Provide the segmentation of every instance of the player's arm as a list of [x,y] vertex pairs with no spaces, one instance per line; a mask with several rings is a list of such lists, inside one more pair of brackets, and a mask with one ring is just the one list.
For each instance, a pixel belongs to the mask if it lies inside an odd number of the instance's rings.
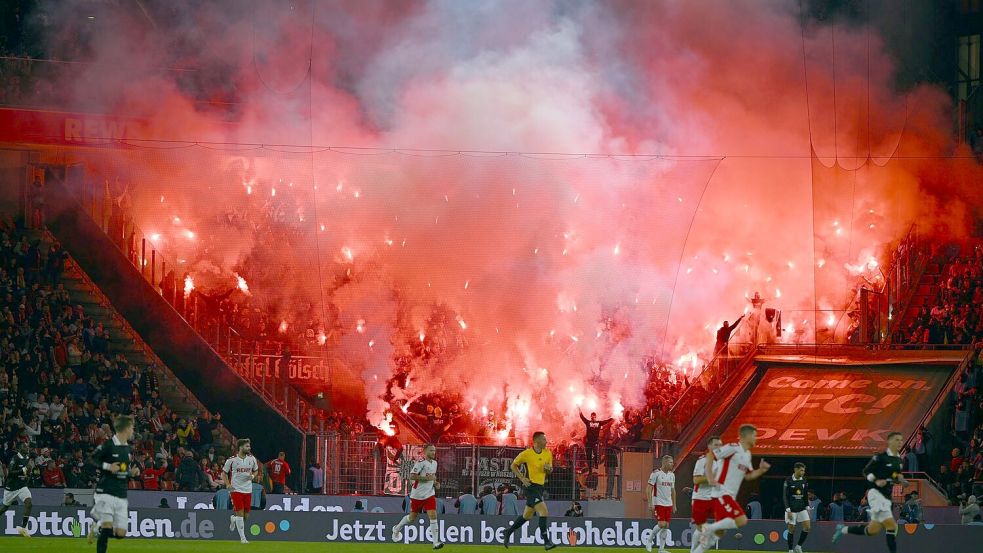
[[705,474],[694,474],[693,479],[694,486],[695,485],[700,485],[707,484],[708,480]]
[[873,483],[879,487],[886,486],[887,480],[883,478],[878,478],[875,472],[879,463],[879,459],[877,455],[874,455],[864,468],[862,474],[867,481]]
[[718,484],[716,477],[713,471],[713,466],[716,459],[715,453],[712,449],[706,454],[704,466],[704,481],[709,485],[714,486]]
[[551,474],[553,470],[552,460],[552,456],[551,452],[547,451],[548,456],[548,460],[544,463],[544,472],[547,474]]
[[522,482],[524,486],[529,486],[531,482],[526,476],[521,473],[521,465],[526,462],[523,453],[520,453],[513,461],[510,466],[512,473]]
[[783,495],[782,493],[784,505],[786,512],[790,512],[790,504],[789,500],[790,490],[788,484],[787,478],[783,483]]
[[226,460],[221,473],[221,478],[225,488],[230,490],[232,489],[230,477],[229,472],[230,474],[232,460],[231,458]]
[[120,469],[120,464],[117,462],[110,464],[109,449],[103,446],[106,444],[100,444],[93,452],[89,459],[90,464],[112,473],[117,473]]
[[677,494],[674,484],[671,491],[672,503],[672,507],[674,514],[677,510]]
[[582,412],[579,412],[580,419],[581,419],[584,424],[588,424],[589,422],[589,420],[584,416]]
[[655,487],[657,484],[657,478],[653,472],[648,481],[648,484],[645,491],[645,501],[650,505],[654,495]]
[[767,462],[765,460],[761,460],[759,464],[759,468],[747,473],[743,479],[747,481],[758,479],[770,469],[771,465]]

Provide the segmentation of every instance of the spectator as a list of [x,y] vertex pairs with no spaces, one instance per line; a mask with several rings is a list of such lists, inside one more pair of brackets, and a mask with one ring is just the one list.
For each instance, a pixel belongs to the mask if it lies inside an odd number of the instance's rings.
[[160,489],[160,478],[166,471],[167,464],[165,460],[161,465],[156,465],[151,461],[142,471],[140,476],[142,483],[143,490],[151,490],[156,491]]
[[199,465],[194,459],[193,454],[189,451],[184,453],[183,458],[178,466],[176,475],[179,488],[182,491],[197,491],[201,489],[205,481],[204,476]]
[[729,325],[728,321],[724,321],[721,327],[716,331],[716,340],[714,350],[714,355],[720,355],[726,348],[732,333],[740,323],[745,315],[741,315],[733,325]]
[[922,520],[922,509],[920,497],[917,491],[913,491],[905,496],[905,501],[901,508],[899,517],[909,523],[920,523]]
[[162,497],[160,501],[158,508],[163,509],[169,509],[170,507],[168,501],[166,497]]
[[970,496],[961,501],[959,512],[961,516],[961,524],[970,524],[976,517],[980,515],[980,508],[977,502],[976,496]]
[[64,497],[63,506],[70,506],[75,507],[80,505],[76,500],[73,493],[66,492]]
[[267,467],[272,483],[272,493],[279,494],[285,493],[285,480],[291,473],[291,468],[285,459],[286,453],[281,451],[276,459],[271,460],[267,463]]
[[576,501],[572,501],[569,509],[565,512],[564,517],[583,517],[584,515],[581,504]]
[[810,489],[808,492],[808,503],[810,510],[810,518],[813,525],[816,523],[819,518],[819,513],[821,512],[823,504],[814,491]]
[[353,512],[366,512],[366,509],[362,501],[363,500],[356,500],[354,505]]
[[458,509],[458,514],[467,515],[473,515],[478,514],[478,499],[471,493],[470,489],[466,489],[463,494],[460,495],[455,502],[454,506]]
[[846,522],[845,511],[843,504],[844,496],[842,493],[836,494],[835,493],[833,501],[829,504],[829,516],[828,520],[836,522]]
[[759,520],[763,518],[762,513],[762,507],[759,495],[757,494],[751,494],[747,506],[747,514],[749,519]]
[[46,465],[46,467],[42,474],[43,483],[45,487],[54,488],[64,488],[66,483],[66,478],[62,469],[56,465],[54,461],[49,461]]
[[501,492],[501,514],[509,516],[517,516],[521,514],[522,510],[520,507],[517,495],[513,491],[509,485],[503,485]]
[[982,518],[980,514],[977,514],[973,519],[973,521],[967,524],[972,525],[983,526],[983,516]]
[[484,515],[495,515],[499,514],[499,507],[498,500],[491,486],[486,486],[482,491],[480,502],[480,512]]
[[315,462],[309,467],[310,477],[310,492],[317,494],[322,493],[324,485],[324,472],[319,462]]
[[613,418],[597,421],[597,414],[592,412],[589,421],[581,412],[579,415],[586,428],[585,439],[584,443],[586,450],[588,466],[593,469],[597,459],[598,451],[597,449],[599,436],[602,429],[613,421]]

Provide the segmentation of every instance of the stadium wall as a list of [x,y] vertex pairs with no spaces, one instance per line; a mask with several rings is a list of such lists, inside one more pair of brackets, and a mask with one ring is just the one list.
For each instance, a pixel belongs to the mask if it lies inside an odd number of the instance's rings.
[[[390,530],[402,516],[364,513],[314,513],[256,512],[247,519],[246,533],[251,541],[389,543]],[[128,537],[151,539],[231,540],[234,536],[228,529],[228,511],[191,511],[167,509],[136,509],[129,512]],[[645,519],[557,518],[550,520],[550,536],[557,543],[601,547],[639,547],[652,530],[653,521]],[[983,526],[943,525],[904,525],[897,538],[902,549],[923,551],[962,550],[966,544],[983,537]],[[448,516],[439,520],[440,539],[448,544],[489,545],[502,543],[510,517]],[[85,510],[67,508],[42,509],[31,517],[26,528],[33,536],[83,538],[93,521]],[[752,521],[739,532],[730,532],[721,541],[720,548],[760,551],[786,551],[783,521]],[[428,543],[424,516],[417,523],[404,528],[400,544]],[[673,547],[689,547],[693,535],[686,520],[671,522]],[[818,523],[810,535],[810,546],[829,543],[835,526],[830,523]],[[20,515],[19,508],[0,517],[0,536],[14,536]],[[533,525],[526,524],[516,538],[518,543],[530,545],[541,544]],[[872,545],[875,540],[851,538],[856,547]]]

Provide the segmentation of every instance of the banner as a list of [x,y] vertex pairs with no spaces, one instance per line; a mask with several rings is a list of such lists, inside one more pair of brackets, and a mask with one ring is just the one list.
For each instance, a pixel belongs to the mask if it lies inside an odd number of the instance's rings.
[[789,367],[769,368],[753,393],[723,435],[724,441],[736,441],[740,424],[754,424],[758,429],[758,440],[754,451],[756,455],[866,456],[885,447],[887,434],[892,431],[902,432],[907,437],[914,433],[919,422],[935,401],[951,373],[951,367],[926,366],[908,367],[887,366],[871,368],[839,369],[829,366],[809,368]]
[[39,144],[83,145],[88,146],[111,145],[118,141],[136,137],[148,137],[149,133],[148,122],[139,119],[115,117],[106,115],[40,110],[0,108],[0,142],[27,142]]
[[[361,501],[368,512],[379,513],[404,513],[403,496],[345,495],[299,495],[267,494],[266,511],[319,512],[341,513],[353,511],[356,501]],[[181,510],[213,510],[214,492],[190,492],[131,490],[127,493],[129,506],[134,509],[148,509],[158,507],[162,499],[166,499],[169,507]],[[72,492],[76,500],[89,509],[93,503],[93,489],[67,489],[35,488],[31,490],[35,507],[39,506],[50,507],[62,506],[65,492]],[[457,513],[454,504],[457,496],[443,490],[437,500],[443,502],[446,513]],[[563,512],[569,507],[569,501],[547,501],[548,508],[555,512]],[[590,502],[582,499],[581,504],[587,508]]]
[[[250,514],[245,525],[247,538],[251,541],[306,542],[338,542],[374,544],[391,543],[391,529],[400,519],[401,515],[377,515],[364,513],[279,513],[260,512]],[[159,509],[130,510],[126,537],[147,539],[238,540],[237,533],[228,529],[229,511],[190,511]],[[551,517],[548,531],[550,539],[558,544],[601,547],[641,547],[653,530],[654,521],[637,519],[607,519]],[[903,525],[897,538],[903,551],[920,551],[965,550],[965,545],[983,537],[983,527],[956,525],[911,525]],[[449,545],[494,545],[503,543],[505,530],[512,523],[509,516],[447,516],[440,519],[438,525],[439,540]],[[26,529],[33,536],[56,537],[84,539],[94,521],[84,509],[42,509],[30,517]],[[728,532],[720,543],[721,549],[785,551],[784,521],[756,521],[737,531]],[[417,523],[404,527],[399,544],[430,544],[430,534],[426,517],[420,517]],[[691,546],[692,534],[687,521],[677,520],[670,523],[671,537],[670,547],[683,548]],[[534,524],[526,524],[513,538],[513,544],[534,545],[543,543]],[[16,536],[21,513],[8,510],[0,519],[2,536]],[[811,543],[828,544],[834,528],[833,523],[817,523],[811,533]],[[874,538],[849,536],[844,538],[846,550],[861,550],[874,544]]]

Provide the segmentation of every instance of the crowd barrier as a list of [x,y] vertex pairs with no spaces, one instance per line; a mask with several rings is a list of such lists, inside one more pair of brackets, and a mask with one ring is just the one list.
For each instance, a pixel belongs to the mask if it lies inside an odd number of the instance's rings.
[[[262,511],[251,514],[246,522],[247,537],[252,541],[377,543],[390,542],[390,529],[401,517],[396,514]],[[127,537],[151,539],[230,540],[239,538],[228,529],[229,511],[162,509],[135,509],[130,511]],[[654,523],[650,520],[632,519],[563,518],[550,518],[550,538],[562,544],[601,547],[639,547],[651,532]],[[968,544],[983,537],[983,526],[941,525],[904,525],[898,535],[899,547],[907,551],[961,551]],[[448,544],[477,545],[501,544],[511,517],[500,516],[486,517],[452,515],[441,518],[438,528],[441,541]],[[28,533],[35,536],[74,538],[84,538],[93,522],[87,510],[64,507],[53,509],[36,509],[27,526]],[[738,532],[731,532],[721,540],[720,549],[760,551],[783,551],[787,549],[783,521],[752,521]],[[818,523],[811,532],[808,545],[811,550],[828,549],[834,525],[830,523]],[[417,523],[404,528],[400,543],[429,543],[427,526],[423,516]],[[842,551],[876,550],[882,546],[883,538],[850,537],[845,538]],[[672,539],[671,547],[690,547],[692,533],[687,522],[680,520],[671,522]],[[15,536],[21,508],[16,508],[0,516],[1,536]],[[542,545],[535,526],[527,524],[515,538],[519,545]]]

